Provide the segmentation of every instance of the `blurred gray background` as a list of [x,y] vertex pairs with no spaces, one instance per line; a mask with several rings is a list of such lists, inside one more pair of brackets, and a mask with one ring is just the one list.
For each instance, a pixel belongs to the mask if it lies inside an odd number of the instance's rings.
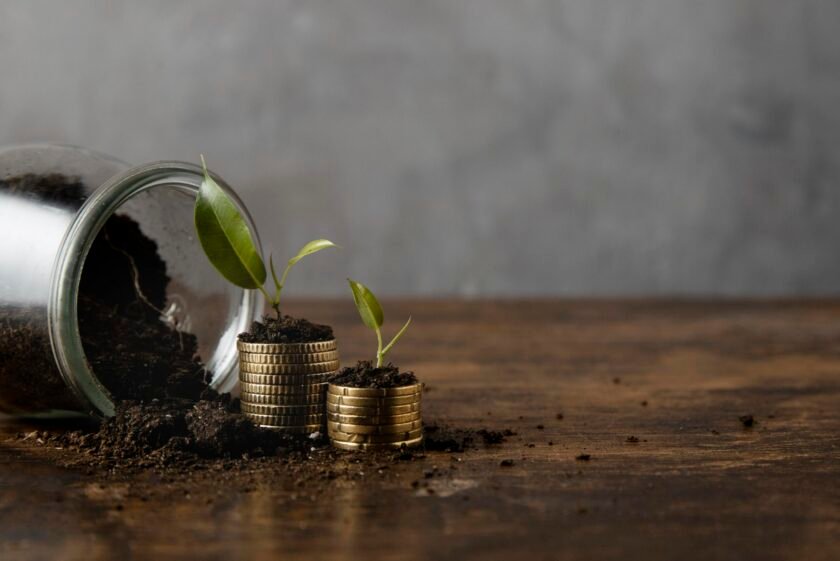
[[0,3],[0,145],[51,140],[91,147],[137,164],[159,159],[196,160],[203,151],[211,167],[239,190],[259,224],[265,247],[285,258],[311,237],[329,237],[345,247],[340,253],[316,255],[298,266],[289,282],[288,295],[345,294],[344,276],[355,276],[382,294],[491,296],[566,295],[809,295],[840,294],[840,3],[835,0],[329,0],[69,2],[30,1]]

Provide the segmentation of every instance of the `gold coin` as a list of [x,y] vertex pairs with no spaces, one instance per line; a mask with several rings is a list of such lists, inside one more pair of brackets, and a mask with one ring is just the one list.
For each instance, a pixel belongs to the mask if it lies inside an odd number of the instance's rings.
[[260,374],[267,374],[300,375],[305,374],[328,373],[332,374],[340,368],[340,361],[334,361],[303,364],[267,364],[251,363],[239,360],[240,372],[246,372]]
[[325,351],[327,352],[300,354],[264,354],[240,352],[240,361],[257,364],[306,364],[328,362],[338,361],[339,357],[338,351]]
[[296,415],[276,415],[260,414],[243,412],[245,416],[251,420],[256,424],[261,425],[271,425],[277,427],[283,427],[309,425],[317,425],[321,426],[324,418],[322,414]]
[[243,394],[245,393],[269,396],[285,396],[290,398],[294,396],[316,395],[321,396],[325,395],[327,382],[315,383],[307,383],[295,385],[283,385],[265,384],[249,383],[244,381],[240,383],[240,389]]
[[332,351],[337,349],[337,344],[335,339],[327,341],[300,343],[248,343],[237,340],[237,348],[240,352],[278,354],[293,354]]
[[246,383],[268,385],[282,385],[303,386],[309,384],[325,383],[332,373],[310,374],[286,375],[272,374],[260,374],[248,372],[240,372],[239,377],[241,382]]
[[319,424],[284,426],[278,426],[267,424],[260,424],[254,423],[259,427],[267,429],[272,429],[281,432],[292,434],[310,434],[316,432],[323,432],[323,425]]
[[357,407],[387,407],[395,405],[402,405],[420,403],[422,394],[419,393],[405,396],[387,397],[358,397],[338,395],[327,393],[326,397],[327,403]]
[[347,442],[336,440],[331,441],[332,445],[336,448],[349,451],[361,451],[384,450],[416,447],[423,443],[423,437],[421,437],[411,440],[400,441],[387,443],[361,443]]
[[335,395],[359,397],[390,397],[411,395],[422,392],[422,383],[412,384],[413,385],[391,388],[359,388],[335,385],[336,384],[330,384],[328,392]]
[[355,415],[347,415],[328,412],[327,415],[328,420],[339,423],[348,423],[356,425],[393,425],[421,420],[421,413],[417,410],[416,412],[394,415],[367,415],[363,416]]
[[357,434],[391,434],[415,430],[422,428],[422,420],[417,420],[404,423],[388,425],[360,425],[345,423],[334,422],[328,419],[327,426],[329,430],[346,433]]
[[323,404],[305,405],[294,405],[256,404],[244,402],[240,402],[240,408],[243,413],[249,413],[265,415],[297,416],[314,415],[323,415],[324,411]]
[[371,416],[392,416],[407,413],[418,412],[421,410],[420,403],[379,407],[357,407],[327,403],[325,408],[328,412],[342,415]]
[[276,395],[257,393],[253,393],[242,391],[240,397],[242,403],[286,406],[299,405],[310,405],[319,404],[324,405],[324,397],[323,392],[308,394]]
[[346,433],[330,430],[328,433],[329,438],[333,440],[338,440],[343,442],[360,443],[388,443],[415,439],[423,435],[423,429],[417,429],[412,431],[407,431],[400,433],[390,434],[370,435]]

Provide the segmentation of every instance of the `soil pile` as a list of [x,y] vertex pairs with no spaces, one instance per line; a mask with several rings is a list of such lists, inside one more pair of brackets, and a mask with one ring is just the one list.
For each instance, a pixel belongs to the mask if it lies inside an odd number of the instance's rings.
[[119,402],[115,417],[104,420],[97,428],[54,434],[45,433],[40,437],[46,445],[62,448],[75,454],[70,464],[77,466],[130,468],[188,466],[203,460],[253,458],[272,456],[292,450],[304,451],[320,440],[317,434],[310,438],[292,438],[267,429],[259,428],[239,413],[239,403],[227,394],[219,396],[207,391],[203,398],[195,402],[183,399],[153,400],[147,403],[128,401]]

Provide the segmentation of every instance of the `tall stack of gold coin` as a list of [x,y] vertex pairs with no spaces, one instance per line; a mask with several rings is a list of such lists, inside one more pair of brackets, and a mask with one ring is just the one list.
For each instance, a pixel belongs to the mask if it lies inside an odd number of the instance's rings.
[[359,388],[329,384],[326,395],[327,431],[332,444],[339,449],[352,450],[388,449],[417,446],[423,442],[423,431],[421,411],[422,383],[393,388]]
[[327,381],[339,368],[339,357],[336,340],[318,342],[278,344],[238,342],[240,361],[240,396],[242,413],[257,425],[286,432],[307,434],[323,430]]

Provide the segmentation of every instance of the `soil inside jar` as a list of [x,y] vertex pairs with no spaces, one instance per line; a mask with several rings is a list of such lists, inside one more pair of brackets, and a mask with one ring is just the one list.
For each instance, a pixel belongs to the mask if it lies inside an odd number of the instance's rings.
[[249,331],[239,334],[239,340],[249,343],[302,343],[328,341],[334,338],[333,330],[330,326],[313,323],[305,319],[296,318],[287,315],[280,317],[263,316],[263,321],[253,321]]
[[165,264],[158,254],[155,242],[144,236],[136,222],[124,216],[112,216],[96,238],[85,261],[79,289],[79,327],[87,360],[98,378],[117,400],[147,400],[166,398],[182,398],[198,400],[207,387],[208,374],[197,355],[197,340],[194,335],[180,331],[163,321],[167,285],[169,281]]
[[359,361],[355,366],[346,367],[329,380],[331,384],[359,388],[393,388],[417,384],[418,380],[412,371],[401,372],[398,367],[390,363],[380,367],[375,367],[371,361]]

